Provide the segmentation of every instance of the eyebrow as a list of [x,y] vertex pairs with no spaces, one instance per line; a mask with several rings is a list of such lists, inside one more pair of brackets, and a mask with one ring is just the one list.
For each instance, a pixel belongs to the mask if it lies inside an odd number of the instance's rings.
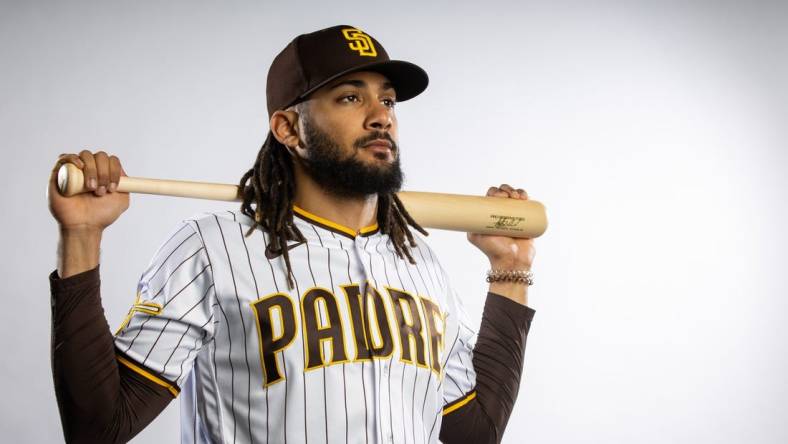
[[[340,82],[330,87],[330,90],[333,90],[341,86],[347,85],[359,88],[364,88],[368,86],[367,83],[362,80],[356,79],[349,79]],[[392,83],[388,81],[383,83],[382,90],[390,90],[388,89],[394,90]]]

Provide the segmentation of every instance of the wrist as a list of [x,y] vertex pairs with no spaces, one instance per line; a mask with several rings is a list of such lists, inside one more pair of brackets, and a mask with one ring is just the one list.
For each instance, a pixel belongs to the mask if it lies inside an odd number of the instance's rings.
[[514,258],[490,258],[490,268],[496,270],[531,270],[531,264],[523,261],[519,261]]
[[488,271],[486,280],[489,284],[489,291],[505,297],[523,305],[527,305],[528,301],[528,287],[533,284],[532,273],[530,270],[530,264],[520,263],[515,261],[501,262],[491,262],[492,269]]
[[60,227],[60,237],[59,241],[57,262],[58,274],[63,279],[95,268],[99,262],[100,246],[103,230],[95,227],[83,226]]
[[80,239],[98,239],[100,240],[103,233],[103,228],[98,226],[83,224],[79,224],[75,225],[60,225],[58,226],[61,239],[65,238]]

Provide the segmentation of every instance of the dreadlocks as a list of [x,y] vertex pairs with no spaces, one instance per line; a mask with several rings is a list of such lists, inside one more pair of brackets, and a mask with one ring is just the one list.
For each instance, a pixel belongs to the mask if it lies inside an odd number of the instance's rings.
[[[286,267],[289,289],[293,288],[293,274],[287,247],[287,241],[307,241],[294,222],[293,204],[295,193],[295,179],[292,160],[286,147],[277,140],[270,131],[259,152],[253,167],[242,176],[239,186],[242,191],[242,213],[254,219],[254,225],[246,232],[247,237],[259,226],[270,238],[267,248],[270,252],[283,255]],[[416,243],[408,224],[424,235],[429,235],[409,214],[395,193],[387,193],[378,195],[377,219],[381,232],[389,235],[390,239],[399,258],[408,260],[412,264],[416,264],[408,246],[415,247]]]

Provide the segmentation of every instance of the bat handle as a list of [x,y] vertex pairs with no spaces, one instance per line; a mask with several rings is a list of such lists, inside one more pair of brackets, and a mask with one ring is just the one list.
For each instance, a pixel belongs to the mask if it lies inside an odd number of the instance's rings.
[[57,187],[60,194],[66,197],[70,197],[85,192],[84,183],[84,176],[82,170],[70,163],[64,163],[59,168],[57,176]]

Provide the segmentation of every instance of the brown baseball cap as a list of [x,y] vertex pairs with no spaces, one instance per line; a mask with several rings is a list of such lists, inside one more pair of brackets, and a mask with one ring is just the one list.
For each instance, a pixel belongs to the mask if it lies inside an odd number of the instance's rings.
[[380,73],[387,77],[396,91],[398,103],[416,96],[425,90],[428,84],[428,77],[425,71],[413,63],[390,59],[382,45],[370,35],[353,26],[340,25],[297,36],[275,58],[268,72],[266,93],[269,118],[275,111],[285,109],[305,99],[308,95],[334,79],[353,72],[364,71],[372,71]]

